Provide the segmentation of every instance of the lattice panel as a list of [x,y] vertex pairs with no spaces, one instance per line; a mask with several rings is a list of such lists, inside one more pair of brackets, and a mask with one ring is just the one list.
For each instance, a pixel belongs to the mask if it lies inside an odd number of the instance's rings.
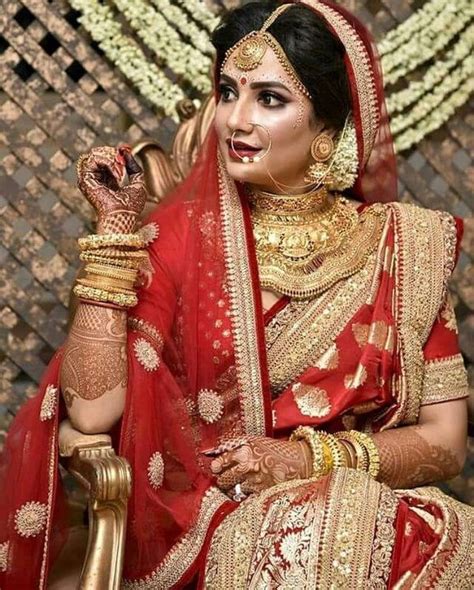
[[[169,119],[160,118],[145,100],[137,95],[81,28],[77,20],[78,15],[65,0],[9,0],[3,2],[0,15],[0,169],[0,442],[13,416],[23,401],[33,394],[42,373],[53,352],[65,339],[68,318],[67,305],[70,290],[78,265],[76,239],[90,230],[91,209],[75,187],[75,162],[80,154],[94,145],[132,143],[145,137],[153,137],[168,147],[175,131],[175,124]],[[474,116],[471,102],[460,110],[444,127],[399,159],[400,189],[403,200],[417,202],[428,207],[445,209],[464,218],[472,216],[474,134]],[[473,234],[471,230],[467,235],[453,286],[457,303],[461,344],[474,381],[474,343]],[[421,0],[343,0],[343,4],[358,15],[379,39],[423,4]],[[474,484],[466,478],[457,480],[451,487],[461,497],[474,499]],[[237,0],[208,0],[208,4],[218,6],[237,4]]]

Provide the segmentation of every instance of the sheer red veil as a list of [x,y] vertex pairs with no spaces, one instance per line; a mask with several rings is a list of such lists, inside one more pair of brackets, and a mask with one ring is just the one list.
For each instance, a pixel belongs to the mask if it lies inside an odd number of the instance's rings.
[[[214,487],[207,460],[201,451],[217,444],[221,438],[241,434],[272,435],[271,411],[258,276],[248,209],[240,187],[228,176],[220,158],[215,130],[211,127],[188,178],[155,210],[148,221],[159,227],[159,237],[148,246],[154,272],[149,286],[140,289],[138,306],[131,311],[128,347],[128,397],[116,449],[132,464],[134,483],[130,501],[124,576],[127,588],[168,588],[181,586],[197,572],[211,530],[235,504]],[[0,585],[2,589],[46,587],[47,571],[61,542],[66,519],[61,518],[57,449],[57,425],[65,415],[59,393],[60,350],[51,362],[41,384],[38,396],[26,404],[12,425],[0,463]],[[350,13],[329,1],[309,0],[303,3],[320,15],[346,48],[360,160],[359,178],[351,194],[366,202],[396,200],[396,167],[384,98],[380,64],[370,34]]]

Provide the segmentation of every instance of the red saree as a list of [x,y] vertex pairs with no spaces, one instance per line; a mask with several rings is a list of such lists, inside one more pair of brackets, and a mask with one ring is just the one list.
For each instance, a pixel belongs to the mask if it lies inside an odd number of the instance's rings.
[[[117,443],[118,452],[130,462],[133,474],[124,569],[124,588],[181,588],[200,573],[200,584],[209,587],[270,587],[304,579],[324,589],[344,578],[349,570],[378,587],[393,587],[405,576],[410,587],[429,587],[441,580],[447,584],[467,565],[471,545],[467,511],[429,490],[396,493],[354,470],[342,470],[320,481],[298,482],[249,498],[240,507],[215,487],[207,458],[201,453],[225,438],[243,434],[284,437],[299,424],[317,425],[330,430],[348,428],[378,430],[416,422],[421,404],[441,402],[440,392],[453,398],[465,396],[465,380],[453,327],[452,310],[445,302],[447,282],[455,264],[456,228],[451,215],[394,204],[374,204],[360,213],[369,236],[334,268],[321,267],[321,290],[311,302],[281,301],[264,320],[248,204],[242,187],[233,182],[220,161],[215,133],[211,128],[189,176],[147,221],[159,227],[159,237],[148,246],[153,272],[129,318],[127,403]],[[65,413],[60,401],[58,376],[61,352],[50,363],[37,397],[24,407],[12,426],[0,464],[0,589],[45,588],[49,569],[65,532],[57,454],[57,425]],[[383,86],[373,44],[361,25],[339,7],[317,0],[305,3],[320,14],[347,47],[360,159],[359,180],[351,195],[368,202],[396,200],[396,178],[393,152],[383,99]],[[313,524],[312,542],[300,552],[298,543],[284,541],[278,523],[291,517],[294,535],[302,533],[301,518]],[[340,571],[326,565],[342,562],[344,547],[329,536],[336,530],[354,550]],[[355,516],[357,493],[367,501],[347,533],[341,505]],[[227,536],[241,513],[242,526],[251,526],[243,547],[238,535]],[[218,559],[219,545],[236,558],[235,564]],[[287,572],[290,561],[302,565],[298,571]]]

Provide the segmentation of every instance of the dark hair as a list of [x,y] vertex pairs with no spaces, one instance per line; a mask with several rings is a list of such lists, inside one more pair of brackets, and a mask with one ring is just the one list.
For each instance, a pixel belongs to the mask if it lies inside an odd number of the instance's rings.
[[[301,4],[296,4],[281,14],[268,29],[281,45],[299,78],[311,94],[315,115],[328,126],[338,130],[343,128],[347,115],[351,109],[351,97],[347,73],[344,61],[345,49],[342,43],[328,29],[325,22],[308,7]],[[226,51],[251,31],[259,30],[267,18],[281,4],[276,0],[266,0],[262,2],[253,2],[226,13],[212,35],[211,39],[217,53],[217,69],[221,67]]]

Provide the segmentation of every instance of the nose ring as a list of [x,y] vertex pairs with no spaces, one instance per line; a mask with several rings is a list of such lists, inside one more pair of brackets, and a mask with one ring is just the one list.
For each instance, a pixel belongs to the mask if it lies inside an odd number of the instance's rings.
[[266,126],[256,123],[248,123],[254,126],[261,127],[266,133],[268,137],[268,145],[264,154],[260,156],[258,155],[254,157],[250,157],[246,156],[242,157],[236,152],[234,145],[234,138],[236,131],[233,132],[231,138],[230,137],[231,145],[232,149],[236,155],[240,158],[243,163],[257,163],[266,157],[269,153],[271,149],[272,145],[271,135],[269,130]]

